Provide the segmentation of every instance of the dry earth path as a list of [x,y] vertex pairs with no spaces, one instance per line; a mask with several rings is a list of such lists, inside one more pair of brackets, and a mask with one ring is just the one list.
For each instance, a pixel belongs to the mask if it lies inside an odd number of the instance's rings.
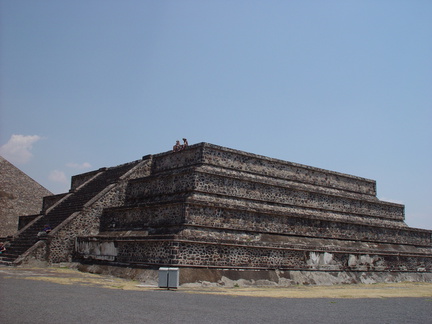
[[[419,297],[432,298],[432,283],[405,282],[401,283],[373,284],[338,285],[324,286],[258,287],[254,286],[229,288],[221,287],[181,287],[177,290],[187,293],[258,297],[291,298],[380,298],[403,297]],[[161,290],[155,286],[146,285],[136,281],[119,278],[111,276],[86,273],[65,267],[27,267],[0,267],[0,272],[7,276],[23,279],[43,281],[67,285],[80,285],[114,289],[144,291],[148,291]]]

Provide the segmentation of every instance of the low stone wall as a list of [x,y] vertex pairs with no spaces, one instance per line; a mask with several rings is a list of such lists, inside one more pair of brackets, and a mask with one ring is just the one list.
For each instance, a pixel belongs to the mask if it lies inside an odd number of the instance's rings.
[[[365,252],[358,252],[354,250],[350,252],[323,251],[315,250],[309,246],[294,248],[290,247],[260,246],[253,242],[249,244],[230,244],[177,240],[136,238],[132,240],[122,239],[115,240],[107,238],[103,239],[79,238],[76,250],[76,259],[97,260],[107,260],[127,264],[162,265],[192,267],[262,269],[297,270],[336,271],[365,271],[432,272],[432,255],[425,255],[404,253],[399,251],[386,253],[380,252],[372,254]],[[113,244],[115,249],[102,249],[103,244]],[[100,251],[109,251],[114,254],[104,254]]]

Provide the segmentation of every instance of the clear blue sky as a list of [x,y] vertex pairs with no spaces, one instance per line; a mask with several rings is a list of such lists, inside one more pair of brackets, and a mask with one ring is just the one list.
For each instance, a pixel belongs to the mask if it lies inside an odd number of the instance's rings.
[[432,229],[432,1],[398,0],[362,1],[224,1],[166,1],[98,0],[66,1],[0,0],[0,118],[0,154],[54,193],[68,191],[72,175],[139,159],[144,155],[170,150],[177,139],[188,138],[190,144],[205,142],[376,180],[379,199],[405,204],[407,225]]

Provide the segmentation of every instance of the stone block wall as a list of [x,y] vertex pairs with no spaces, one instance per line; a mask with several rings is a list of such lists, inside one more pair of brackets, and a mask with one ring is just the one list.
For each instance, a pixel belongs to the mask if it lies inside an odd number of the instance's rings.
[[152,174],[156,174],[184,167],[204,164],[243,172],[253,174],[310,184],[316,187],[318,186],[337,189],[372,196],[376,196],[376,182],[372,180],[303,165],[230,149],[206,143],[202,143],[191,146],[186,150],[173,154],[171,152],[158,154],[153,156],[154,160],[152,170]]
[[385,218],[402,221],[404,218],[404,206],[395,204],[382,202],[376,200],[363,200],[336,195],[325,194],[321,192],[300,190],[294,187],[279,185],[274,185],[270,182],[264,182],[258,181],[254,182],[236,178],[229,178],[225,176],[202,172],[196,169],[196,176],[195,191],[244,199],[261,201],[271,203],[299,206],[307,208],[335,211],[351,214],[357,214],[381,218]]
[[387,271],[410,272],[432,272],[432,255],[415,255],[386,252],[373,253],[350,251],[321,251],[308,247],[300,248],[250,245],[244,244],[237,244],[200,242],[181,240],[157,240],[145,239],[125,240],[119,239],[115,241],[115,250],[110,249],[106,255],[100,247],[111,241],[106,239],[99,239],[92,249],[87,248],[91,243],[93,238],[78,238],[77,252],[85,255],[87,259],[102,260],[110,260],[118,264],[161,266],[162,265],[192,267],[221,268],[252,269],[306,270],[323,271]]
[[290,215],[272,212],[260,212],[252,210],[245,210],[204,205],[187,204],[185,224],[203,227],[242,231],[246,230],[252,232],[274,234],[302,236],[337,239],[354,240],[373,242],[392,243],[407,244],[421,246],[432,246],[430,231],[406,228],[394,227],[385,227],[362,224],[358,224],[354,222],[343,222],[332,220],[318,219],[305,216],[296,217]]
[[139,179],[133,180],[129,182],[126,194],[126,206],[133,206],[148,203],[155,203],[159,201],[164,201],[175,199],[175,197],[170,199],[170,196],[176,195],[183,198],[182,194],[193,192],[195,181],[195,176],[193,173],[193,169],[187,169],[166,174],[162,174],[157,176],[151,176]]
[[375,181],[309,167],[257,156],[250,154],[237,152],[237,156],[232,152],[207,144],[201,144],[179,153],[166,153],[153,156],[152,171],[150,176],[129,183],[126,204],[131,206],[157,200],[161,201],[168,199],[168,195],[176,195],[181,199],[185,197],[180,194],[186,194],[191,192],[230,197],[240,200],[256,201],[307,208],[314,210],[343,213],[354,218],[358,216],[363,218],[372,217],[396,221],[402,223],[404,219],[404,205],[379,201],[375,196]]
[[112,264],[221,268],[246,269],[274,269],[320,271],[432,271],[431,231],[409,228],[404,222],[404,205],[377,200],[375,181],[224,148],[202,142],[179,152],[169,152],[151,156],[151,166],[147,173],[128,182],[126,186],[124,204],[114,208],[107,208],[102,212],[99,235],[78,238],[76,254],[78,258],[108,261]]
[[223,244],[202,244],[194,242],[181,242],[178,247],[178,252],[176,262],[179,265],[193,265],[197,266],[208,265],[221,268],[229,268],[233,267],[240,268],[256,268],[279,269],[295,269],[304,267],[305,256],[305,252],[288,249],[268,248]]
[[168,205],[151,205],[146,207],[124,208],[113,208],[105,209],[101,218],[100,231],[102,232],[113,231],[139,231],[157,228],[163,229],[170,226],[176,226],[183,225],[185,221],[184,210],[185,212],[184,204],[180,203],[175,203]]
[[210,165],[243,171],[249,173],[288,180],[296,181],[313,185],[344,190],[374,196],[376,195],[376,181],[363,178],[321,169],[294,163],[252,154],[208,144],[204,145],[203,162]]
[[431,236],[429,231],[389,225],[381,226],[366,224],[360,224],[353,221],[344,221],[312,217],[306,214],[300,215],[289,214],[272,210],[261,210],[242,208],[236,208],[226,206],[207,204],[190,200],[188,204],[180,203],[160,204],[129,208],[122,207],[105,209],[101,218],[100,232],[129,231],[146,231],[150,234],[163,233],[178,233],[186,228],[210,228],[216,230],[247,231],[251,233],[256,233],[300,236],[387,243],[395,243],[422,246],[431,246]]
[[118,249],[119,250],[116,261],[122,263],[129,263],[153,265],[170,264],[175,264],[174,260],[177,253],[175,246],[177,245],[171,241],[157,240],[150,240],[142,242],[143,241],[134,240],[136,241],[117,241]]

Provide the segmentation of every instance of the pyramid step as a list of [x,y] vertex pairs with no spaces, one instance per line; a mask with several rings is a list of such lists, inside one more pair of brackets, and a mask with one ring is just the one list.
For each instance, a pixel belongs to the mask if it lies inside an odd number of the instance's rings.
[[8,248],[8,250],[13,251],[25,249],[27,249],[33,245],[34,244],[15,244],[17,245],[13,245]]
[[4,255],[0,257],[2,259],[0,260],[8,261],[12,261],[18,258],[19,256],[20,255],[15,255],[11,254],[9,255]]
[[18,256],[24,253],[28,250],[28,248],[26,249],[18,249],[10,250],[10,253],[7,254],[9,254]]
[[35,243],[18,243],[10,246],[9,249],[9,250],[16,249],[14,250],[21,249],[25,249],[23,248],[27,249],[32,246],[37,242],[33,242]]
[[7,251],[9,255],[0,255],[0,260],[14,260],[29,249],[40,239],[37,235],[43,230],[45,224],[49,224],[53,228],[57,227],[73,213],[81,211],[86,203],[87,203],[101,192],[105,188],[109,185],[118,181],[119,177],[132,168],[136,164],[127,164],[116,168],[106,169],[96,178],[83,185],[80,189],[72,194],[44,215],[23,232],[12,242]]

